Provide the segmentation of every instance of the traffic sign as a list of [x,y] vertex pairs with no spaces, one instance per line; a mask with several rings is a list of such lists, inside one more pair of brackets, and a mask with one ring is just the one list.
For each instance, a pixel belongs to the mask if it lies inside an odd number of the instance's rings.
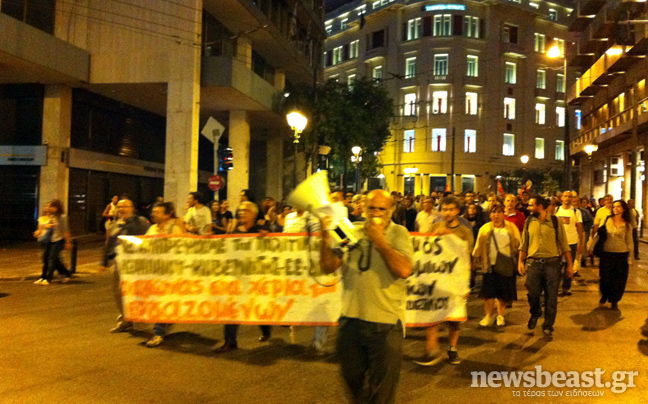
[[209,178],[208,183],[209,190],[216,191],[220,189],[224,186],[224,178],[218,175],[214,175]]

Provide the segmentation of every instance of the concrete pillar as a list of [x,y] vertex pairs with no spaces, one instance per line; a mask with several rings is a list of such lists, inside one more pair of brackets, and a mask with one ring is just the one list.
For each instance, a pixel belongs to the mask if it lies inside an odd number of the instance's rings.
[[250,69],[252,68],[252,47],[251,40],[246,37],[239,36],[236,40],[236,59],[245,63],[247,68]]
[[[249,167],[250,145],[250,127],[247,119],[247,115],[246,111],[230,111],[229,128],[229,147],[231,147],[234,155],[233,169],[228,172],[227,187],[227,197],[233,210],[237,207],[240,201],[240,193],[243,189],[247,189],[249,185]],[[256,199],[264,196],[259,195],[255,195]]]
[[275,89],[278,91],[283,91],[285,87],[285,74],[283,70],[277,69],[275,72],[273,81]]
[[283,148],[283,139],[280,133],[271,133],[267,140],[267,162],[266,185],[266,195],[279,200],[283,198],[283,177],[284,173]]
[[45,90],[43,113],[42,141],[47,147],[47,165],[41,168],[39,201],[38,206],[42,206],[45,202],[55,199],[61,199],[67,212],[68,205],[69,169],[67,165],[70,143],[72,100],[72,88],[62,85],[46,85]]
[[197,190],[198,174],[199,114],[200,86],[199,80],[195,81],[176,81],[168,83],[167,96],[167,116],[165,166],[165,177],[164,196],[166,201],[173,202],[179,210],[185,203],[188,193]]

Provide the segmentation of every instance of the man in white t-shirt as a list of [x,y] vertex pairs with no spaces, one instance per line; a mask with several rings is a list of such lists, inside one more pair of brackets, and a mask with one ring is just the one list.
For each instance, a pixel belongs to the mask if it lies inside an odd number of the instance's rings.
[[423,209],[422,211],[418,213],[415,222],[415,231],[421,233],[430,233],[433,223],[436,218],[441,217],[440,213],[433,210],[433,206],[434,204],[432,196],[425,196],[422,203]]
[[212,235],[212,217],[211,210],[202,204],[203,196],[200,192],[190,192],[187,202],[190,207],[184,218],[184,223],[185,221],[187,231],[192,234],[201,235]]
[[605,222],[606,218],[612,214],[613,201],[613,197],[610,193],[604,197],[603,206],[599,207],[597,211],[595,216],[591,234],[593,235],[597,233],[599,227]]
[[[579,209],[571,205],[572,199],[572,191],[565,191],[562,195],[562,206],[558,208],[555,214],[563,225],[571,251],[572,262],[574,262],[578,254],[582,254],[584,249],[583,230],[583,224],[582,215]],[[572,295],[570,291],[572,280],[565,272],[562,285],[562,295]]]

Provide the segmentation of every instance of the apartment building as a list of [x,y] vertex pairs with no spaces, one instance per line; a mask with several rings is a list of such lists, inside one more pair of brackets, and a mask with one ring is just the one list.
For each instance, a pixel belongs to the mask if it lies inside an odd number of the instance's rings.
[[[397,105],[392,127],[393,136],[381,154],[383,186],[388,189],[417,194],[448,189],[485,191],[494,186],[498,175],[511,174],[522,167],[521,156],[528,156],[527,169],[561,169],[565,156],[564,138],[566,115],[565,92],[566,80],[563,64],[568,21],[572,9],[571,2],[534,0],[450,1],[377,0],[372,2],[354,1],[327,14],[325,18],[327,37],[323,59],[325,78],[352,84],[355,79],[370,79],[386,87]],[[560,48],[560,58],[549,58],[546,52],[554,45]]]
[[325,33],[323,26],[323,0],[130,0],[120,1],[0,0],[0,180],[4,191],[0,197],[0,240],[30,238],[38,208],[51,199],[62,199],[69,213],[73,236],[100,231],[101,215],[112,195],[129,194],[138,205],[151,203],[157,195],[175,203],[181,215],[188,192],[199,189],[211,197],[206,180],[217,168],[213,140],[199,134],[211,116],[225,128],[219,143],[233,148],[234,168],[226,174],[226,190],[219,197],[231,199],[233,208],[237,206],[241,189],[250,188],[259,196],[283,196],[283,178],[292,176],[284,170],[283,142],[292,133],[278,107],[286,89],[293,84],[310,84],[321,72],[320,61]]
[[579,171],[581,193],[599,198],[610,192],[616,199],[636,199],[638,209],[647,210],[648,185],[645,179],[645,151],[648,144],[648,94],[645,89],[648,76],[648,28],[648,10],[646,2],[614,0],[606,1],[590,1],[577,1],[573,20],[570,25],[573,37],[573,51],[569,53],[569,68],[580,72],[580,77],[568,91],[568,103],[576,108],[580,118],[576,134],[572,136],[570,151]]

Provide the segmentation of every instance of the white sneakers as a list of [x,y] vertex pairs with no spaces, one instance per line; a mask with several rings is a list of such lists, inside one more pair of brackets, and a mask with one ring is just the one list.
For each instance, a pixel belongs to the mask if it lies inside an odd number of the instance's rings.
[[159,346],[160,345],[163,343],[163,338],[164,337],[155,335],[146,343],[146,346],[150,348]]
[[34,282],[34,284],[41,285],[49,285],[50,283],[45,279],[38,279],[38,280]]
[[483,327],[487,327],[492,326],[495,321],[498,327],[502,327],[506,325],[505,321],[504,316],[498,315],[497,317],[487,316],[486,316],[479,322],[479,326]]

